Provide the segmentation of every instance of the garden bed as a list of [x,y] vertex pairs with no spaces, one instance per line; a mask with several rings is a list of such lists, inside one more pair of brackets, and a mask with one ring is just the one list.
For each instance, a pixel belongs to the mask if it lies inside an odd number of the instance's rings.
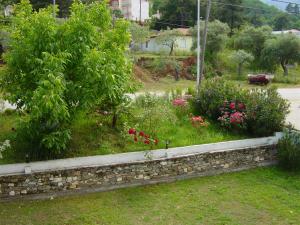
[[[72,133],[72,139],[68,147],[68,150],[62,158],[111,154],[156,149],[162,149],[166,148],[166,141],[169,148],[202,144],[242,139],[247,138],[247,135],[232,132],[220,127],[218,123],[207,121],[207,126],[196,127],[192,124],[189,114],[182,116],[178,116],[176,110],[170,101],[164,97],[149,97],[142,96],[139,100],[131,105],[127,113],[120,117],[116,128],[111,128],[111,115],[105,115],[96,110],[88,112],[81,112],[75,119],[71,129]],[[0,143],[7,139],[13,140],[16,133],[18,119],[26,117],[18,115],[16,112],[10,112],[5,114],[0,114]],[[157,145],[153,144],[146,144],[141,141],[135,142],[132,135],[128,135],[128,129],[132,127],[143,132],[158,140]],[[0,160],[0,164],[20,162],[24,161],[17,156],[12,149],[4,153],[4,158]],[[149,101],[146,106],[144,101]]]

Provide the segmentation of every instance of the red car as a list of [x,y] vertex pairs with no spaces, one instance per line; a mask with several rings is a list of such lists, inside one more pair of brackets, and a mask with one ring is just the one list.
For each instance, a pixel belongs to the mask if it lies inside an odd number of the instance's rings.
[[258,74],[260,75],[255,75],[249,76],[248,80],[250,84],[266,85],[271,81],[267,78],[267,76],[263,74]]

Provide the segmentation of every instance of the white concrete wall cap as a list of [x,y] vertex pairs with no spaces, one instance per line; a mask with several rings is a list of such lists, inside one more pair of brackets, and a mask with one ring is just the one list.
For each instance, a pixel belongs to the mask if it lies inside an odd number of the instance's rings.
[[[25,174],[25,167],[27,172],[30,166],[32,174],[33,173],[62,170],[89,167],[96,167],[122,164],[141,163],[149,160],[146,156],[146,152],[131,152],[129,153],[125,153],[109,155],[96,156],[73,158],[56,160],[27,163],[14,164],[0,165],[0,176]],[[249,139],[215,143],[174,148],[172,148],[167,150],[163,149],[150,151],[151,160],[158,160],[174,158],[206,153],[230,151],[235,150],[249,148],[253,148],[261,146],[267,146],[276,144],[282,135],[278,132],[275,136],[262,138]]]

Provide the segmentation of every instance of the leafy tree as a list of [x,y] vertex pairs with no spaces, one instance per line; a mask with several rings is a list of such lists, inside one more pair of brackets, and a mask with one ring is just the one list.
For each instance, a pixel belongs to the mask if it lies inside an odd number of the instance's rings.
[[266,64],[275,65],[276,65],[280,64],[284,72],[284,75],[288,76],[288,64],[300,61],[300,40],[296,35],[292,34],[283,34],[273,39],[271,39],[266,42],[265,45],[263,52],[263,58]]
[[[216,58],[217,53],[219,52],[225,47],[228,36],[230,30],[228,25],[217,20],[211,22],[209,22],[208,27],[207,39],[206,54],[211,61],[212,59]],[[193,49],[197,49],[197,27],[192,28],[192,34],[194,38],[193,45]],[[203,36],[204,24],[204,22],[201,22],[201,36]],[[202,41],[204,40],[199,39]]]
[[236,63],[237,65],[237,70],[238,76],[241,76],[242,74],[242,70],[243,66],[249,64],[252,60],[253,62],[254,58],[252,54],[247,52],[243,50],[237,50],[239,51],[235,51],[231,56],[232,61]]
[[130,30],[132,41],[132,42],[134,49],[138,49],[140,45],[144,43],[149,39],[150,35],[149,27],[145,26],[142,26],[134,22],[132,24],[131,22]]
[[25,154],[34,159],[40,159],[57,157],[66,150],[71,137],[70,124],[78,111],[89,109],[97,104],[103,104],[108,102],[114,105],[120,102],[127,89],[131,71],[131,64],[125,54],[130,38],[127,21],[121,20],[116,21],[115,26],[112,25],[110,12],[105,3],[94,3],[88,6],[81,3],[74,3],[71,8],[71,17],[64,22],[58,21],[53,17],[52,6],[34,13],[28,0],[23,0],[16,7],[16,14],[12,19],[10,49],[5,57],[8,69],[1,79],[0,86],[4,93],[5,98],[27,112],[26,118],[19,126],[17,130],[17,148],[26,150]]
[[173,28],[177,28],[180,26],[191,26],[195,25],[195,23],[197,16],[196,12],[197,6],[197,2],[193,0],[164,0],[166,1],[161,1],[159,4],[160,6],[156,8],[159,9],[162,15],[160,20],[156,20],[154,21],[154,25],[152,25],[152,28],[160,30],[161,29],[165,29],[168,27]]
[[225,0],[221,2],[224,3],[217,6],[216,17],[220,21],[228,24],[230,28],[230,33],[232,36],[234,28],[238,28],[243,24],[244,20],[243,13],[243,8],[234,6],[235,5],[242,5],[243,0]]
[[177,44],[176,42],[179,36],[181,36],[181,34],[178,30],[174,29],[172,31],[169,27],[167,30],[163,31],[160,32],[158,36],[155,40],[157,43],[162,45],[170,49],[169,54],[170,55],[172,55],[175,47],[176,49]]
[[251,53],[254,57],[254,66],[258,67],[262,66],[261,63],[261,54],[265,43],[271,36],[272,28],[268,26],[264,26],[256,28],[252,26],[245,26],[241,31],[234,36],[234,47],[237,49],[243,49]]
[[288,15],[284,13],[283,13],[279,15],[277,15],[274,19],[274,30],[278,30],[278,31],[282,30],[287,29],[290,27],[291,23],[291,21]]

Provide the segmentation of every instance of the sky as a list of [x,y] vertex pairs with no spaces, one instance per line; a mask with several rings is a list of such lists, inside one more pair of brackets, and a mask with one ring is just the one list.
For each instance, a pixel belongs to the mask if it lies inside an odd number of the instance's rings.
[[[270,0],[261,0],[261,1],[270,5],[273,5],[280,9],[285,10],[285,9],[287,5],[287,3],[281,2],[277,2]],[[281,0],[286,2],[299,3],[300,5],[300,0]]]

